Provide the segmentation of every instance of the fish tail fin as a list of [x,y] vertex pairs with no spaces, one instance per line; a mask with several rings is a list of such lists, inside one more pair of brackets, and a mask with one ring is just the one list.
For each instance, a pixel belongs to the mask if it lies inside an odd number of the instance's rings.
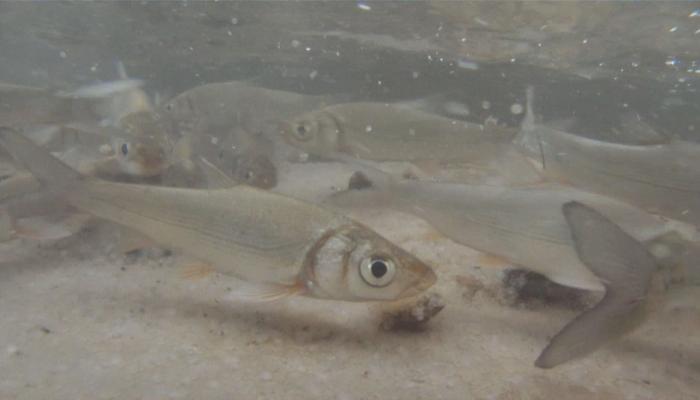
[[48,152],[38,146],[33,142],[16,131],[10,128],[4,127],[0,127],[0,145],[12,155],[15,160],[26,167],[35,177],[38,181],[50,189],[56,189],[63,191],[80,182],[84,179],[82,175],[70,167],[54,157]]
[[542,368],[551,368],[575,358],[582,357],[594,351],[606,343],[619,338],[633,330],[644,322],[652,307],[657,305],[655,295],[661,292],[656,285],[657,265],[653,257],[646,249],[644,245],[625,232],[621,228],[594,209],[577,202],[568,202],[563,207],[563,211],[570,228],[577,253],[582,262],[602,281],[606,288],[606,293],[602,300],[592,308],[582,313],[555,335],[536,361],[535,366]]

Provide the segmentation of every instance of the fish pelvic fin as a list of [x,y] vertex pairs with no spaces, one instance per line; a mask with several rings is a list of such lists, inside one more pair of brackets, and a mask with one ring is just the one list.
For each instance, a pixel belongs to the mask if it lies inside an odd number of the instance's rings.
[[36,145],[36,144],[15,130],[7,127],[0,127],[0,145],[11,154],[14,159],[30,171],[40,183],[52,190],[57,190],[61,192],[69,190],[69,188],[79,183],[85,179],[80,173],[70,167],[54,157],[50,153]]
[[292,284],[258,283],[247,282],[236,289],[231,298],[237,301],[261,303],[264,302],[270,302],[277,301],[292,296],[305,294],[307,290],[306,286],[300,281]]
[[571,230],[577,254],[581,260],[604,284],[606,292],[602,300],[592,308],[579,315],[554,336],[535,362],[535,366],[542,368],[552,368],[573,359],[588,355],[606,343],[619,338],[632,331],[643,323],[653,307],[658,304],[656,294],[660,292],[656,280],[659,277],[655,260],[642,244],[625,232],[621,228],[594,209],[577,202],[568,202],[563,207],[563,212]]

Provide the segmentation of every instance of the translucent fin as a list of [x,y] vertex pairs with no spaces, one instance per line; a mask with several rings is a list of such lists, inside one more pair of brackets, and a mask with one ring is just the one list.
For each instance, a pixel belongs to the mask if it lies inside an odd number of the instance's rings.
[[633,330],[643,322],[648,314],[650,303],[649,291],[657,267],[651,254],[647,252],[644,246],[600,213],[578,202],[568,202],[563,207],[563,212],[571,229],[576,250],[581,261],[602,280],[606,288],[605,297],[591,309],[582,313],[557,333],[535,362],[535,366],[542,368],[551,368],[573,359],[585,356],[610,341],[619,338]]
[[121,253],[128,253],[133,251],[155,246],[156,245],[153,240],[137,231],[122,226],[118,226],[119,230],[119,240],[117,248],[117,251]]
[[68,187],[80,181],[82,177],[79,173],[54,157],[50,153],[39,147],[27,138],[10,128],[0,127],[0,145],[8,151],[18,162],[22,164],[43,184],[50,188],[61,190],[68,190]]
[[92,98],[94,99],[107,98],[119,93],[129,90],[140,88],[145,83],[141,80],[137,79],[122,79],[118,80],[98,83],[96,84],[83,86],[71,92],[58,92],[57,97],[78,98]]
[[255,302],[270,302],[279,300],[288,297],[303,294],[307,289],[300,283],[289,285],[258,283],[253,283],[247,282],[236,288],[234,293],[232,293],[231,298],[238,301]]
[[12,218],[9,214],[4,208],[0,208],[0,243],[4,242],[9,241],[15,238],[14,222]]
[[59,219],[41,216],[20,219],[14,222],[14,230],[17,237],[22,237],[35,240],[57,240],[72,236],[82,230],[91,218],[91,216],[87,214],[76,213]]
[[215,270],[211,265],[199,262],[186,265],[181,276],[185,279],[192,280],[202,279],[212,274]]
[[207,181],[207,187],[210,189],[223,189],[232,187],[239,184],[210,162],[201,156],[197,163],[205,177]]

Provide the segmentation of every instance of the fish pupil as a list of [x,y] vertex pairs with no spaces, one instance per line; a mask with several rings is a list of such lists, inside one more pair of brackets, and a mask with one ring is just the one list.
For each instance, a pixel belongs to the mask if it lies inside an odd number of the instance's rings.
[[376,278],[380,278],[384,276],[387,272],[388,268],[385,262],[381,260],[376,260],[371,262],[371,269],[372,275]]
[[301,136],[305,136],[305,135],[307,132],[307,130],[305,126],[304,125],[301,125],[297,126],[297,133]]
[[128,153],[128,145],[129,144],[125,143],[121,145],[121,152],[123,155],[127,155]]

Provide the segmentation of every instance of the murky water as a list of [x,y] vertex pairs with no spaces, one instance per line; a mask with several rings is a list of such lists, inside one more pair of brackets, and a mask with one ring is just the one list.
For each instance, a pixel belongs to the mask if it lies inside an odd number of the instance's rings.
[[[697,339],[700,269],[696,263],[700,240],[700,5],[692,2],[354,2],[37,2],[0,2],[0,126],[4,127],[0,163],[0,398],[497,398],[698,398],[700,359]],[[84,174],[131,187],[74,182],[32,145],[8,138],[22,134]],[[341,271],[359,272],[331,290],[325,273],[307,273],[309,260],[346,263]],[[386,302],[431,285],[400,275],[420,264],[435,272],[438,282],[417,299]],[[584,310],[592,310],[551,342],[551,354],[532,365],[562,327]],[[333,240],[348,217],[368,230]],[[228,191],[224,200],[196,197],[209,190]],[[375,231],[407,256],[373,239]],[[246,287],[252,276],[274,286]],[[382,248],[360,258],[355,250]]]

